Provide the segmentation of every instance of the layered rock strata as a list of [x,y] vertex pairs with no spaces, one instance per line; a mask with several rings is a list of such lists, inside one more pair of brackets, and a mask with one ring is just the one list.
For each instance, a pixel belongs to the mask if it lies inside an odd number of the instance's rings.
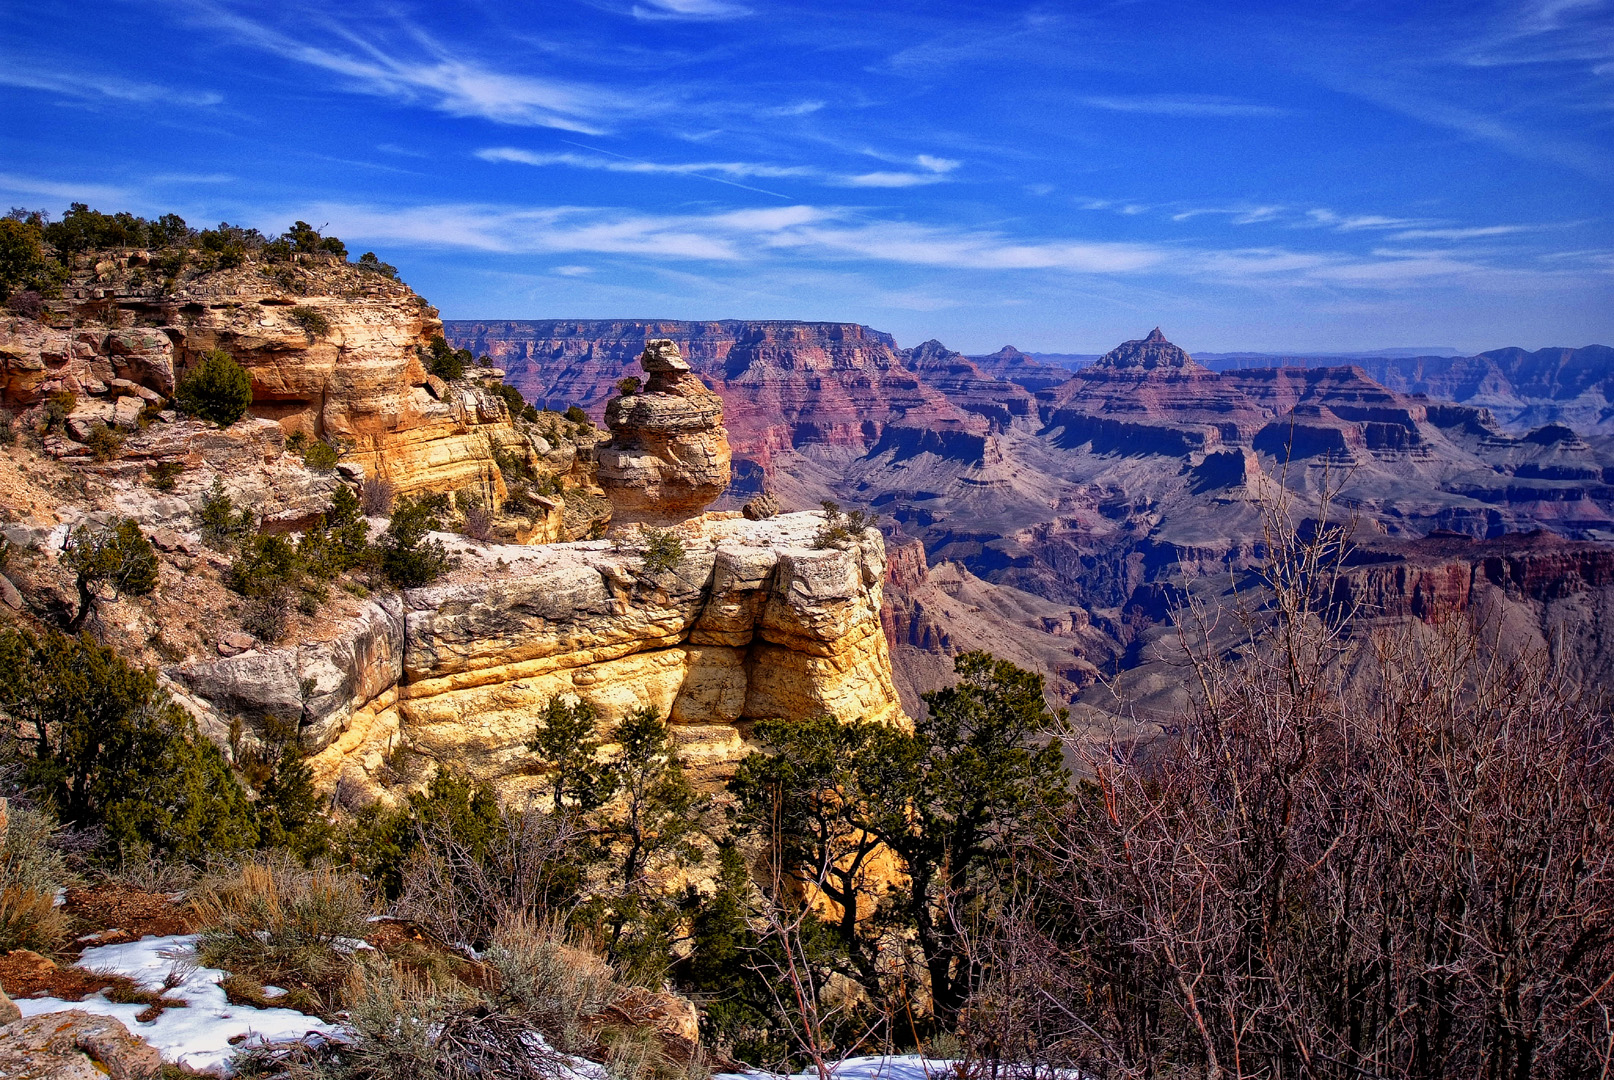
[[798,451],[864,452],[882,441],[914,448],[927,440],[936,447],[963,444],[968,452],[980,453],[989,424],[954,404],[908,367],[908,355],[890,335],[857,324],[775,321],[681,322],[677,321],[561,320],[445,323],[445,331],[454,343],[491,355],[508,370],[507,380],[540,404],[557,409],[575,403],[598,415],[622,370],[652,338],[673,340],[692,369],[706,380],[725,403],[729,440],[736,458],[736,483],[751,482],[746,494],[754,494],[763,478],[787,471],[776,467],[775,458]]
[[715,784],[731,773],[751,720],[823,714],[905,724],[879,616],[886,555],[878,533],[871,528],[844,548],[813,548],[823,515],[801,512],[754,523],[734,514],[709,515],[681,526],[685,557],[672,571],[648,574],[634,542],[588,542],[539,548],[486,546],[469,551],[456,580],[370,603],[365,615],[346,624],[334,640],[179,665],[168,673],[213,728],[234,716],[296,719],[322,786],[377,794],[411,777],[407,761],[450,763],[515,799],[541,782],[545,765],[526,748],[541,710],[554,695],[573,695],[596,706],[603,729],[636,707],[654,706],[671,719],[681,756],[698,780]]
[[639,362],[649,378],[642,391],[615,397],[606,408],[606,422],[612,434],[610,443],[597,449],[599,483],[610,499],[618,523],[673,524],[695,515],[724,493],[730,481],[730,450],[723,422],[722,400],[695,375],[672,340],[658,338],[647,343]]
[[142,409],[171,395],[186,369],[209,349],[224,348],[247,370],[253,385],[252,416],[276,421],[288,435],[298,431],[348,445],[345,462],[369,478],[385,479],[400,493],[475,489],[498,501],[505,491],[494,457],[500,447],[521,442],[501,396],[472,379],[448,385],[426,373],[419,353],[442,328],[435,310],[404,284],[325,255],[301,255],[275,265],[251,259],[234,268],[184,272],[162,286],[146,273],[149,252],[108,253],[80,263],[43,321],[20,317],[0,318],[0,405],[28,409],[57,391],[71,391],[80,401],[68,430],[82,441],[94,421],[134,429]]

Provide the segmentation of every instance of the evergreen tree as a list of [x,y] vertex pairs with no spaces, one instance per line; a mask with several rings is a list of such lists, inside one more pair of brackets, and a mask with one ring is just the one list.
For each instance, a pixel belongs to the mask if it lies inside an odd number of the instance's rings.
[[405,862],[432,836],[438,835],[458,845],[473,865],[481,859],[507,828],[493,789],[452,768],[440,767],[424,791],[413,792],[402,806],[388,808],[376,803],[362,811],[342,842],[343,858],[378,883],[389,898],[396,899],[402,888]]
[[257,790],[258,846],[268,848],[282,848],[292,851],[306,862],[324,854],[329,848],[330,827],[320,813],[324,800],[314,786],[312,770],[297,736],[296,724],[272,725],[267,771]]
[[43,292],[52,287],[60,276],[58,265],[47,256],[43,244],[43,228],[37,217],[23,216],[21,221],[14,215],[0,218],[0,302],[25,289]]
[[343,571],[353,569],[363,564],[370,554],[369,533],[370,526],[363,513],[359,496],[353,489],[344,484],[338,486],[332,496],[332,504],[325,514],[324,524],[329,531],[337,565]]
[[25,762],[24,779],[47,795],[64,823],[84,827],[102,826],[112,850],[141,846],[162,854],[198,861],[206,856],[252,846],[258,832],[254,811],[219,750],[196,732],[194,721],[159,688],[155,673],[132,667],[112,650],[89,639],[53,634],[39,640],[19,631],[0,631],[0,706],[31,735],[35,755]]
[[869,869],[882,844],[882,828],[902,816],[921,749],[912,735],[888,725],[865,721],[843,723],[828,715],[804,720],[769,720],[758,722],[754,734],[764,748],[743,758],[729,787],[737,798],[737,821],[742,828],[762,837],[780,861],[779,872],[799,885],[819,891],[841,908],[835,929],[864,979],[876,978],[872,946],[859,932],[859,916],[866,918],[880,898],[872,893]]
[[1007,861],[1010,851],[1047,824],[1052,812],[1069,800],[1070,778],[1056,734],[1068,712],[1050,712],[1044,698],[1042,677],[984,652],[967,652],[955,658],[956,685],[921,695],[928,709],[914,727],[920,751],[903,798],[906,808],[881,827],[884,839],[902,859],[911,879],[904,906],[926,958],[935,1017],[950,1026],[966,999],[977,973],[956,931],[960,920],[990,917],[1014,873]]
[[624,846],[619,875],[621,887],[628,892],[640,890],[646,866],[666,855],[682,861],[698,861],[699,853],[689,841],[696,828],[697,796],[687,779],[672,746],[668,728],[655,707],[649,706],[632,710],[611,730],[610,739],[618,748],[609,768],[622,799],[604,824],[604,829]]
[[381,569],[391,583],[400,588],[423,586],[440,576],[451,566],[449,554],[440,541],[428,539],[429,532],[441,526],[432,500],[405,498],[398,500],[387,528],[378,542]]
[[100,589],[110,588],[115,596],[144,596],[154,591],[158,583],[158,559],[151,545],[133,519],[125,519],[109,529],[94,530],[81,525],[70,535],[64,547],[61,563],[75,573],[79,607],[68,627],[75,632],[82,627],[95,603]]
[[213,483],[203,497],[196,518],[203,542],[216,550],[226,550],[256,529],[256,523],[251,512],[244,509],[237,512],[220,476],[215,476]]
[[198,363],[187,372],[176,387],[175,400],[180,409],[190,414],[215,423],[220,427],[228,427],[243,417],[253,400],[250,377],[230,354],[220,349],[213,349],[203,354]]
[[570,704],[557,694],[548,701],[542,719],[527,747],[541,756],[550,766],[549,787],[553,812],[558,813],[569,806],[580,812],[592,811],[607,802],[614,793],[616,776],[613,769],[598,760],[600,743],[595,733],[597,716],[593,706],[582,700]]

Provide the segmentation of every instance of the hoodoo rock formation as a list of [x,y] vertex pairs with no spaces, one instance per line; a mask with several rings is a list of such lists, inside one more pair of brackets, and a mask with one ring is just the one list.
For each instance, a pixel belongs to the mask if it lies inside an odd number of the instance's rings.
[[655,339],[647,343],[639,362],[649,378],[641,392],[627,393],[612,399],[606,409],[606,422],[612,433],[611,441],[597,450],[599,483],[611,500],[616,522],[670,525],[695,515],[724,493],[729,484],[731,464],[721,399],[694,374],[673,340]]
[[175,671],[193,704],[226,729],[232,715],[296,720],[320,782],[374,793],[413,778],[403,759],[448,761],[516,797],[541,781],[543,766],[526,747],[537,716],[554,695],[573,695],[596,706],[603,727],[637,706],[655,706],[672,721],[681,757],[699,780],[720,782],[743,754],[741,729],[754,719],[821,715],[904,723],[880,617],[886,551],[877,531],[869,528],[842,548],[812,546],[823,515],[803,512],[754,523],[729,512],[678,526],[687,554],[673,570],[647,574],[633,546],[601,541],[539,547],[486,547],[452,581],[372,602],[328,642],[252,651],[235,657],[191,662]]

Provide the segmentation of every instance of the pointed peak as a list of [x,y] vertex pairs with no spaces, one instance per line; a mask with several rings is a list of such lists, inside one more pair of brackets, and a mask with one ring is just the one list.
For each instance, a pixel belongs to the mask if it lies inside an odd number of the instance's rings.
[[1150,370],[1163,369],[1181,371],[1203,370],[1182,349],[1168,341],[1157,326],[1146,338],[1127,341],[1101,358],[1093,367],[1102,370]]

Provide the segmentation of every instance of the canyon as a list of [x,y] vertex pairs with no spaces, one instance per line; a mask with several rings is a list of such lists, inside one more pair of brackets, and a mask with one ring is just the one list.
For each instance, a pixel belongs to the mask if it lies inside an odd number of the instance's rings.
[[[886,622],[904,706],[921,710],[920,693],[946,683],[952,654],[987,647],[1044,674],[1052,697],[1073,707],[1083,723],[1114,726],[1118,717],[1162,718],[1182,704],[1181,694],[1160,694],[1160,673],[1175,647],[1169,629],[1175,605],[1192,592],[1225,604],[1263,555],[1263,507],[1281,490],[1293,493],[1296,525],[1321,518],[1353,521],[1360,550],[1374,549],[1380,569],[1351,568],[1385,618],[1428,615],[1424,568],[1431,544],[1469,544],[1469,554],[1441,573],[1470,583],[1463,604],[1491,612],[1510,589],[1477,568],[1526,545],[1596,562],[1614,548],[1614,439],[1556,421],[1523,430],[1480,405],[1388,388],[1355,364],[1246,367],[1198,363],[1156,331],[1070,372],[1011,349],[972,359],[931,340],[904,350],[888,335],[850,323],[573,321],[445,322],[453,341],[497,357],[509,381],[555,408],[574,403],[596,412],[648,335],[672,339],[723,400],[735,478],[720,506],[734,506],[763,488],[797,511],[827,499],[878,511],[890,550]],[[1592,640],[1606,585],[1595,575],[1564,578],[1566,593],[1587,598],[1571,605],[1519,593],[1506,619],[1517,641]],[[1608,658],[1595,648],[1578,658],[1588,676],[1608,674]],[[1124,703],[1104,683],[1124,674],[1131,679]]]

